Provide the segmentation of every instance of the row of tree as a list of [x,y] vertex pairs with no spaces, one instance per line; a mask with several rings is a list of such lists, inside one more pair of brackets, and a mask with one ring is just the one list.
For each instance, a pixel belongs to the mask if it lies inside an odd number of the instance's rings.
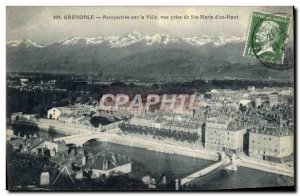
[[121,123],[119,126],[123,132],[130,133],[140,134],[147,135],[151,135],[155,138],[162,139],[171,138],[177,141],[187,141],[190,143],[195,143],[200,137],[198,133],[193,132],[179,131],[167,129],[160,129],[152,127],[140,126],[133,125],[124,123]]

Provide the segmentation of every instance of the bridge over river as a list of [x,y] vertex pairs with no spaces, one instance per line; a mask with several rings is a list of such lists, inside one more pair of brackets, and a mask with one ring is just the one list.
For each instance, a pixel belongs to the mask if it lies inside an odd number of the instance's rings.
[[[221,160],[220,161],[209,166],[203,169],[197,171],[185,177],[180,180],[180,185],[182,186],[200,177],[205,176],[215,171],[220,168],[223,168],[230,165],[231,164],[231,160],[230,157],[227,156]],[[176,189],[177,187],[179,185],[176,185]],[[178,181],[175,182],[178,183]]]
[[74,144],[78,146],[82,146],[85,143],[90,140],[95,139],[102,137],[105,137],[107,134],[100,132],[92,131],[88,131],[90,132],[86,132],[74,135],[68,136],[57,138],[54,139],[54,141],[63,141],[67,144]]

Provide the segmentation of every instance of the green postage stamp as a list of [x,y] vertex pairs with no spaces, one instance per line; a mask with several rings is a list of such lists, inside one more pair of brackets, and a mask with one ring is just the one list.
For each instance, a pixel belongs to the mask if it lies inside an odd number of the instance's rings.
[[285,45],[287,41],[287,37],[289,32],[289,28],[291,21],[290,17],[282,15],[276,15],[268,13],[257,11],[253,11],[252,13],[250,26],[249,28],[247,40],[244,52],[244,56],[251,58],[256,58],[262,62],[276,64],[282,64],[284,59]]

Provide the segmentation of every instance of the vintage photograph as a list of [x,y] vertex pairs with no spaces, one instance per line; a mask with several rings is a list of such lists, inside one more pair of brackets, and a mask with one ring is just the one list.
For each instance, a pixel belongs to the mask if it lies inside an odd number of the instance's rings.
[[250,190],[295,191],[296,150],[295,131],[295,62],[294,7],[228,7],[124,6],[117,7],[31,6],[6,6],[6,188],[10,191],[165,191],[237,191]]

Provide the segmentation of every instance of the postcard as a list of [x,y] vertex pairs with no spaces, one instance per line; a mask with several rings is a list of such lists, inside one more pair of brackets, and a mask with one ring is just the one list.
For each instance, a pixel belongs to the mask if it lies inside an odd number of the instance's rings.
[[166,191],[174,192],[189,191],[262,190],[295,191],[295,62],[294,7],[167,7],[132,7],[8,6],[6,12],[6,153],[7,190],[12,191]]

